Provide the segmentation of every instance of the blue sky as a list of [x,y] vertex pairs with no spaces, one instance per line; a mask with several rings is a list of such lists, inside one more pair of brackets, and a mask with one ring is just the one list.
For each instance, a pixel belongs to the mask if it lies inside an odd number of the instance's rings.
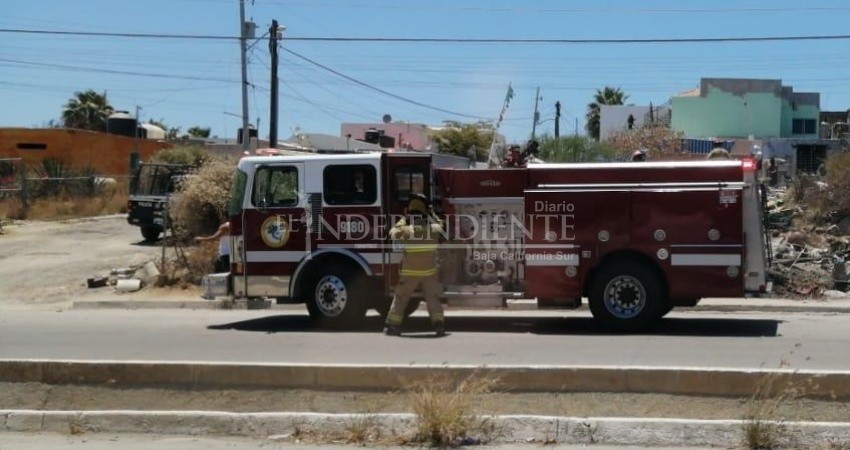
[[[525,140],[530,133],[535,87],[541,86],[542,132],[552,131],[555,100],[563,104],[562,129],[572,131],[577,117],[581,133],[585,108],[595,89],[607,85],[620,87],[629,95],[628,104],[664,103],[675,93],[698,85],[700,77],[780,78],[797,91],[820,91],[822,110],[850,109],[850,40],[759,43],[568,45],[283,42],[284,46],[346,74],[399,95],[448,110],[484,117],[497,117],[509,81],[517,92],[502,129],[510,140]],[[720,0],[705,1],[473,0],[247,0],[247,14],[263,33],[274,18],[287,27],[286,36],[383,37],[609,38],[662,38],[846,34],[850,8],[846,1]],[[142,119],[160,119],[184,129],[193,125],[210,126],[214,135],[232,137],[240,120],[227,114],[241,112],[237,41],[188,41],[0,34],[0,126],[37,126],[59,117],[62,106],[75,90],[106,90],[113,107],[131,111],[140,104]],[[238,35],[238,0],[30,0],[4,2],[0,28],[217,35]],[[414,106],[365,89],[282,53],[280,136],[287,137],[296,126],[305,131],[339,134],[340,122],[378,121],[387,112],[396,120],[433,124],[460,118]],[[259,115],[261,135],[268,134],[268,43],[259,41],[250,53],[250,111],[252,123]],[[158,75],[143,76],[54,67],[33,67],[22,62]]]

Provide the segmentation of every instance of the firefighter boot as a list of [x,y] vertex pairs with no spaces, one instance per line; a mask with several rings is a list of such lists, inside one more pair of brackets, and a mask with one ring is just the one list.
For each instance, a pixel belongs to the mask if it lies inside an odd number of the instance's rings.
[[441,337],[445,336],[445,329],[444,322],[442,321],[436,321],[433,326],[437,337]]
[[386,324],[385,329],[384,327],[383,333],[388,336],[400,336],[401,334],[400,328],[398,325]]

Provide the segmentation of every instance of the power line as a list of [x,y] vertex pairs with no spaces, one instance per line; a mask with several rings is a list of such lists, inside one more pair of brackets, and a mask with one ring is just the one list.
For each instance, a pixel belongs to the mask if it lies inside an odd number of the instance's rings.
[[[639,39],[629,38],[602,39],[562,38],[415,38],[393,37],[342,37],[320,36],[287,36],[278,38],[283,41],[324,42],[359,42],[382,43],[442,43],[465,44],[652,44],[665,43],[670,44],[693,43],[764,42],[787,41],[809,41],[842,40],[850,39],[850,35],[803,35],[799,36],[756,36],[689,38],[643,38]],[[130,33],[75,31],[23,29],[13,28],[0,28],[0,33],[47,35],[134,38],[205,40],[239,40],[239,36],[146,33]]]
[[347,2],[339,3],[333,3],[313,1],[307,2],[267,0],[264,2],[277,5],[331,8],[352,8],[363,9],[367,8],[393,10],[440,11],[490,12],[525,13],[561,13],[572,14],[593,13],[616,14],[678,14],[733,13],[741,12],[748,13],[816,12],[833,12],[850,10],[848,7],[811,7],[807,6],[795,7],[766,7],[718,8],[559,8],[512,7],[490,6],[423,5],[399,4],[395,2],[391,4],[381,4],[373,3],[367,4]]
[[430,105],[395,94],[369,84],[349,76],[286,48],[282,48],[282,50],[294,56],[320,68],[363,87],[404,102],[427,109],[444,113],[456,116],[480,120],[491,120],[493,119],[481,116],[471,115],[445,109]]
[[644,38],[640,39],[626,38],[603,39],[523,38],[412,38],[390,37],[326,37],[304,36],[287,36],[280,39],[286,41],[319,42],[332,42],[355,43],[359,42],[380,43],[420,43],[485,44],[668,44],[701,43],[759,42],[845,40],[850,39],[850,35],[806,35],[802,36],[772,36],[750,37],[722,37],[700,38]]
[[165,74],[144,72],[138,72],[104,69],[80,66],[46,63],[4,58],[0,58],[0,62],[36,67],[42,67],[73,71],[86,72],[103,73],[144,77],[177,79],[181,79],[197,81],[213,81],[229,83],[239,83],[236,80],[223,78],[194,76]]
[[23,34],[71,36],[96,37],[142,38],[161,39],[212,40],[240,40],[239,36],[205,35],[175,34],[147,33],[102,32],[82,31],[42,30],[11,28],[0,28],[0,33]]

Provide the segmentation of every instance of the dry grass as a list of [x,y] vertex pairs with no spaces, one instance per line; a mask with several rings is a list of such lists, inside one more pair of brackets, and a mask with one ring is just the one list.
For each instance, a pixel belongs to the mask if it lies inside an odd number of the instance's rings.
[[842,214],[850,213],[850,153],[841,153],[828,159],[826,163],[826,181],[829,187],[827,197],[829,201],[830,211],[836,211]]
[[184,145],[163,149],[155,153],[149,160],[150,163],[175,164],[199,166],[209,159],[209,155],[203,147],[199,146],[186,146]]
[[367,414],[365,415],[359,415],[349,419],[345,425],[342,438],[342,441],[347,444],[360,444],[375,443],[383,441],[384,437],[383,429],[378,422],[374,415]]
[[632,130],[624,130],[614,133],[606,140],[606,144],[616,148],[620,157],[627,157],[637,150],[648,150],[650,160],[659,159],[682,153],[682,133],[658,124],[636,128]]
[[496,384],[496,380],[473,375],[459,382],[443,377],[431,379],[416,385],[410,391],[410,399],[416,419],[415,424],[416,429],[412,441],[418,443],[443,448],[463,445],[467,440],[480,441],[487,441],[493,436],[494,428],[491,421],[479,415],[478,406],[482,395],[489,393]]
[[[785,422],[790,417],[783,417],[780,411],[787,410],[789,405],[798,401],[803,397],[818,391],[818,386],[810,379],[803,381],[794,381],[794,373],[782,372],[772,372],[765,375],[757,382],[753,395],[746,401],[743,424],[744,443],[747,448],[763,450],[780,448],[786,436]],[[783,367],[788,365],[783,362]]]
[[23,203],[20,198],[8,198],[0,203],[0,220],[62,220],[112,214],[125,213],[127,209],[128,189],[126,184],[122,179],[114,184],[109,184],[98,187],[93,196],[78,196],[64,195],[37,199],[28,204]]
[[[213,272],[218,255],[218,242],[203,242],[191,247],[184,247],[180,246],[167,251],[165,264],[159,263],[158,268],[162,274],[157,282],[157,286],[162,287],[179,285],[183,287],[190,285],[199,285],[204,276]],[[221,309],[227,309],[223,304]]]

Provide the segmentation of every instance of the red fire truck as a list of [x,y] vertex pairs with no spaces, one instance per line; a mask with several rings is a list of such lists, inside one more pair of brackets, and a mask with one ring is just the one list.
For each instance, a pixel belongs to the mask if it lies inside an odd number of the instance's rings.
[[737,297],[769,291],[765,273],[768,262],[760,196],[753,161],[726,160],[568,164],[537,164],[515,169],[473,169],[438,155],[410,153],[242,157],[239,163],[230,206],[232,253],[228,293],[238,298],[274,298],[281,302],[305,303],[312,319],[326,326],[357,326],[370,308],[386,313],[397,278],[403,249],[387,238],[390,227],[400,218],[410,193],[424,193],[432,199],[436,214],[444,220],[445,236],[439,252],[445,300],[452,306],[503,306],[516,299],[535,299],[539,308],[577,308],[586,297],[595,320],[615,329],[636,329],[649,326],[676,306],[693,306],[704,297]]

